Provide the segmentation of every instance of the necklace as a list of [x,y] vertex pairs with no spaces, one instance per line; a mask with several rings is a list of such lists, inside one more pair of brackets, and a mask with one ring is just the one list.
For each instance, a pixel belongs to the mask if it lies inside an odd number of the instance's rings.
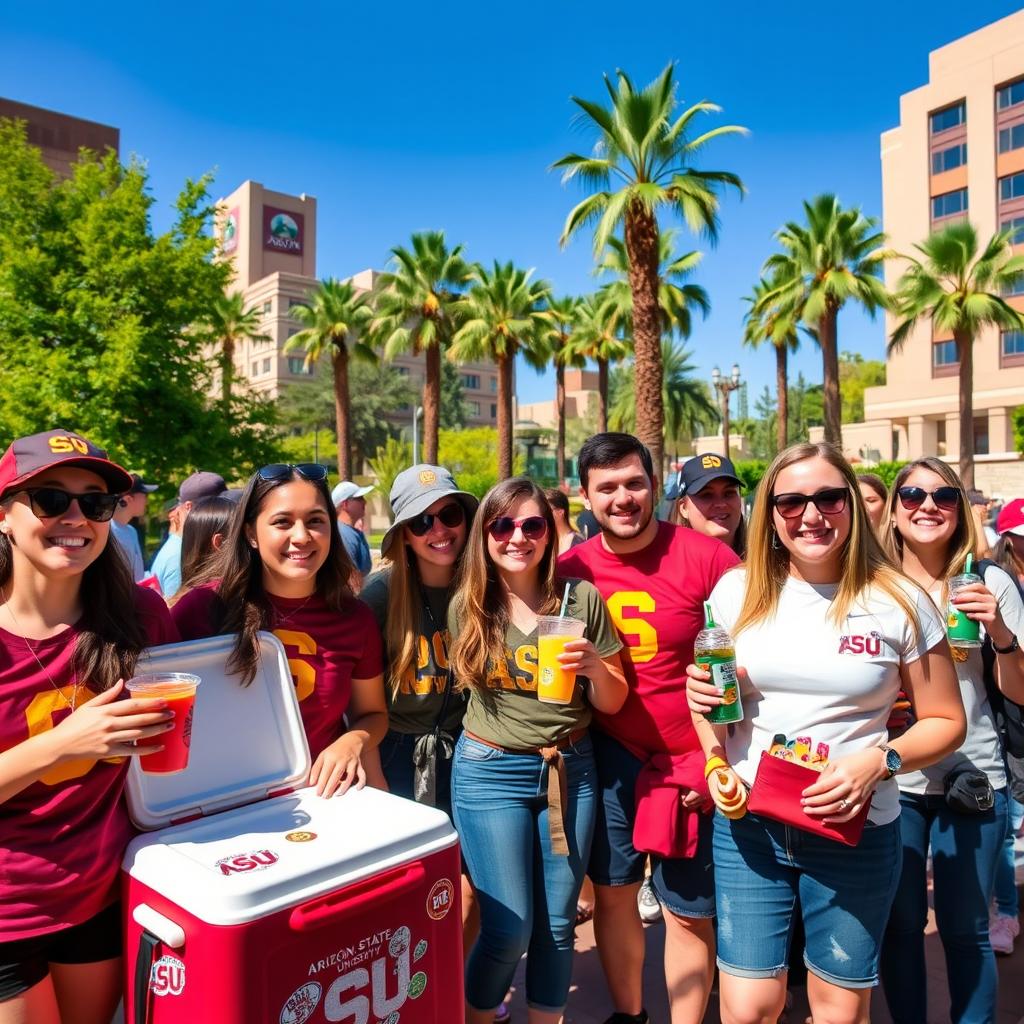
[[76,710],[79,685],[77,681],[73,682],[72,696],[69,700],[62,688],[58,686],[40,659],[36,651],[29,642],[12,608],[9,595],[2,595],[4,599],[4,607],[15,626],[16,630],[15,634],[32,656],[40,670],[53,688],[57,692],[72,711]]
[[275,627],[282,625],[303,610],[316,594],[315,590],[299,605],[283,616],[278,608],[271,603],[271,608],[274,614]]

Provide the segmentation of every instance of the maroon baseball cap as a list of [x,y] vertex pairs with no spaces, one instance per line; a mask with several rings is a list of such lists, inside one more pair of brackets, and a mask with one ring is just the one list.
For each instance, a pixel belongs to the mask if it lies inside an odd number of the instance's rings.
[[1014,499],[1003,506],[996,521],[996,532],[1001,535],[1008,533],[1024,537],[1024,499]]
[[45,470],[60,465],[83,468],[93,472],[105,480],[111,493],[126,493],[132,486],[133,480],[128,472],[108,459],[106,451],[74,432],[63,429],[56,429],[16,439],[0,458],[0,495],[26,482]]

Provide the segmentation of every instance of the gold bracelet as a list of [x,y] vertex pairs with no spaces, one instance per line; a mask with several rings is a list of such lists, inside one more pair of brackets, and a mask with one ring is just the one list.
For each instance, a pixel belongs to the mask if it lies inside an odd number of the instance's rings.
[[725,768],[727,769],[731,767],[724,759],[717,755],[709,758],[706,764],[704,773],[705,779],[709,778],[710,774],[717,769]]

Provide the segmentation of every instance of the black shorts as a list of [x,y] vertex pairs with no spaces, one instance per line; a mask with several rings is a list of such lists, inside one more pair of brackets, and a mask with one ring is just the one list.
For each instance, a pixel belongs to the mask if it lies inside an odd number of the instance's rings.
[[99,962],[119,957],[122,952],[121,903],[117,902],[83,923],[40,936],[0,944],[0,1002],[9,1000],[24,993],[44,979],[49,973],[50,964],[85,964]]

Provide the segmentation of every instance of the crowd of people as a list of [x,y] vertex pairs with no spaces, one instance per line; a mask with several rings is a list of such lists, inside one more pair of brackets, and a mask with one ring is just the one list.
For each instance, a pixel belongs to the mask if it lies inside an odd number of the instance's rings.
[[[697,455],[681,468],[669,521],[656,517],[656,475],[647,449],[631,434],[601,433],[585,441],[578,458],[584,512],[574,526],[567,496],[520,477],[501,482],[478,502],[443,466],[415,465],[397,476],[390,493],[392,519],[374,568],[363,527],[367,489],[345,480],[332,490],[319,464],[266,465],[236,490],[213,472],[189,476],[168,511],[169,534],[147,570],[133,525],[153,488],[75,432],[55,430],[15,440],[0,460],[0,903],[0,1024],[109,1024],[121,987],[117,870],[132,830],[122,798],[128,760],[173,724],[166,702],[130,698],[123,691],[143,647],[225,633],[234,638],[228,665],[244,684],[257,673],[260,630],[272,630],[287,650],[312,761],[308,782],[326,799],[367,784],[445,810],[461,838],[467,1024],[508,1019],[507,994],[524,953],[529,1024],[558,1024],[570,993],[575,923],[590,910],[611,1005],[607,1024],[643,1024],[644,907],[656,906],[665,920],[664,974],[673,1024],[701,1022],[718,966],[721,1018],[731,1024],[779,1020],[789,987],[804,979],[815,1022],[867,1022],[871,989],[881,982],[894,1022],[924,1022],[928,858],[955,1022],[993,1021],[997,983],[994,952],[1010,952],[1019,929],[1012,845],[1022,817],[1019,766],[1007,724],[1024,698],[1024,500],[1007,502],[987,535],[989,504],[940,459],[921,459],[903,467],[890,492],[878,477],[858,476],[830,445],[797,444],[777,456],[756,490],[748,517],[737,470],[723,455]],[[721,780],[759,798],[759,766],[782,737],[814,745],[823,769],[786,808],[723,812]],[[710,618],[734,637],[743,720],[730,725],[711,724],[723,692],[694,660],[694,640]],[[550,614],[579,621],[558,662],[576,680],[565,703],[539,699],[537,626]],[[980,624],[984,647],[950,647],[946,626],[959,615]]]

